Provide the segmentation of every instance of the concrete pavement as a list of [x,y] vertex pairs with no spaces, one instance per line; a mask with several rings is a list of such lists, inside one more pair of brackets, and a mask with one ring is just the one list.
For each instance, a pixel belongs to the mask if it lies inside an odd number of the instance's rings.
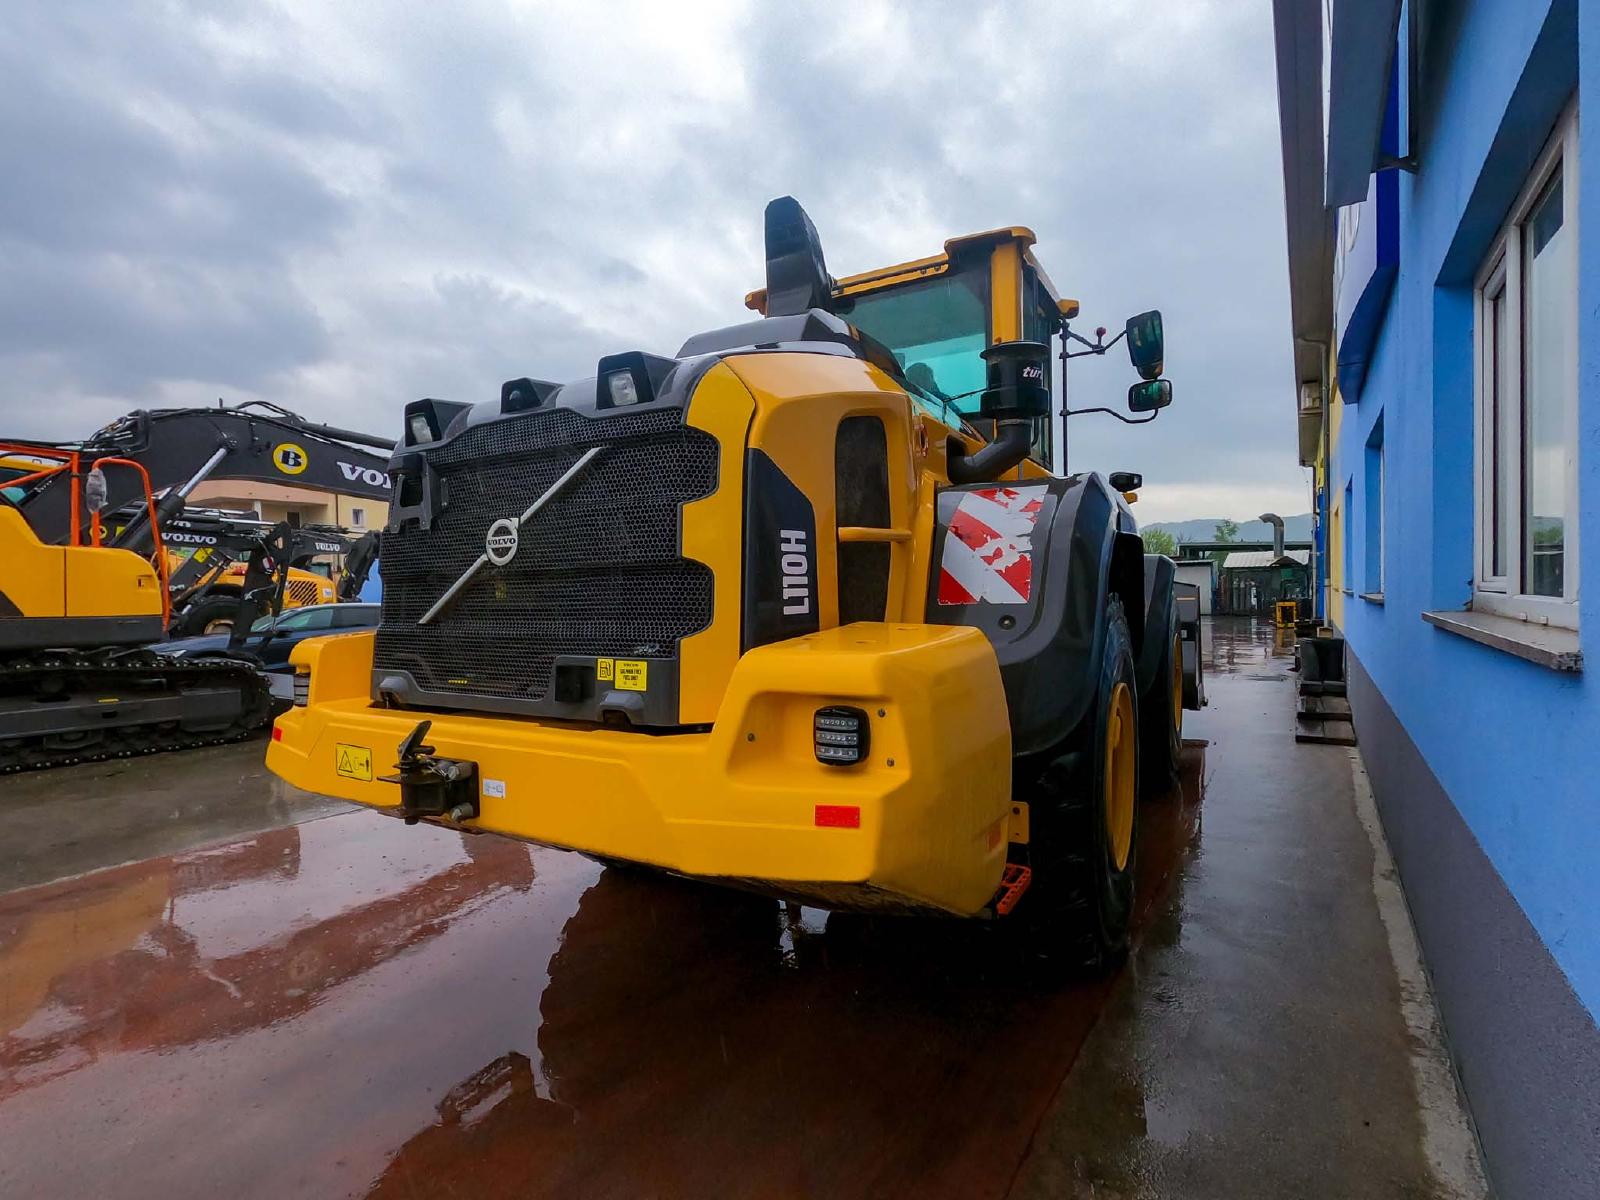
[[1188,789],[1142,810],[1140,947],[1119,974],[1065,987],[1031,974],[995,931],[953,923],[842,917],[600,866],[574,855],[391,821],[286,788],[259,770],[260,744],[21,777],[1,783],[0,932],[0,1196],[730,1196],[1475,1197],[1471,1137],[1427,1031],[1425,982],[1394,953],[1394,900],[1382,903],[1382,845],[1370,839],[1347,751],[1293,745],[1292,687],[1268,630],[1219,623],[1213,630],[1212,708],[1189,719]]

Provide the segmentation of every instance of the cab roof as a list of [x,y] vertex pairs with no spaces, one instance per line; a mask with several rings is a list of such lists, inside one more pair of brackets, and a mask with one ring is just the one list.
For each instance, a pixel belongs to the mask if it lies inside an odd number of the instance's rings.
[[[1031,249],[1037,240],[1034,231],[1024,226],[1011,226],[946,239],[943,252],[932,256],[870,270],[836,280],[836,294],[842,297],[883,290],[947,273],[953,262],[974,252],[1009,243],[1017,246],[1024,262],[1033,268],[1051,300],[1060,303],[1060,295]],[[747,308],[765,315],[767,290],[763,288],[748,293],[744,299]]]

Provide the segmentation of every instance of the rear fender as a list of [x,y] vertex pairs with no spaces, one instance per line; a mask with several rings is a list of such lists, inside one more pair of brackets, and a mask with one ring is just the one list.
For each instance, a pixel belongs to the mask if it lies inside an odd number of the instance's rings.
[[1136,659],[1138,689],[1141,696],[1146,695],[1156,679],[1169,630],[1173,628],[1175,565],[1173,560],[1163,555],[1145,554],[1143,558],[1143,593],[1140,606],[1149,635],[1145,639]]
[[989,638],[1000,664],[1016,755],[1032,755],[1058,746],[1089,714],[1104,647],[1108,596],[1121,596],[1137,655],[1144,644],[1144,560],[1138,535],[1120,531],[1115,494],[1097,473],[1061,479],[1039,479],[948,487],[939,492],[926,614],[930,623],[976,627]]

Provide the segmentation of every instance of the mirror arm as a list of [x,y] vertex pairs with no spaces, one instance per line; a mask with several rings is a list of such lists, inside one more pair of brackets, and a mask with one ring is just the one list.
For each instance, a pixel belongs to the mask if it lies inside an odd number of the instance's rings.
[[1094,413],[1103,413],[1111,415],[1125,424],[1136,425],[1148,423],[1156,418],[1161,410],[1157,409],[1142,419],[1137,419],[1124,416],[1114,409],[1102,407],[1093,407],[1078,409],[1062,409],[1060,415],[1064,417]]
[[1092,342],[1071,329],[1068,321],[1062,320],[1059,328],[1064,340],[1074,341],[1085,347],[1085,350],[1074,353],[1066,353],[1064,357],[1071,358],[1080,357],[1092,354],[1102,355],[1117,345],[1128,334],[1126,329],[1118,333],[1108,342],[1104,341],[1104,330],[1098,331],[1096,340]]
[[1065,352],[1064,357],[1070,359],[1094,355],[1098,356],[1103,355],[1113,347],[1126,336],[1125,332],[1117,335],[1111,341],[1102,343],[1091,342],[1068,330],[1065,335],[1089,348],[1075,352]]

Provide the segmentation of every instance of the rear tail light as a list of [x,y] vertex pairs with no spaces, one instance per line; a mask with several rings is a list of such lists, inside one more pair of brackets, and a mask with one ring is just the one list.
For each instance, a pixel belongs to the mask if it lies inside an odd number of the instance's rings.
[[831,706],[817,710],[814,716],[814,747],[817,760],[830,765],[851,765],[865,760],[869,750],[869,727],[867,714],[861,709],[843,706]]
[[306,669],[296,669],[293,677],[292,704],[297,707],[306,707],[309,701],[310,671]]

